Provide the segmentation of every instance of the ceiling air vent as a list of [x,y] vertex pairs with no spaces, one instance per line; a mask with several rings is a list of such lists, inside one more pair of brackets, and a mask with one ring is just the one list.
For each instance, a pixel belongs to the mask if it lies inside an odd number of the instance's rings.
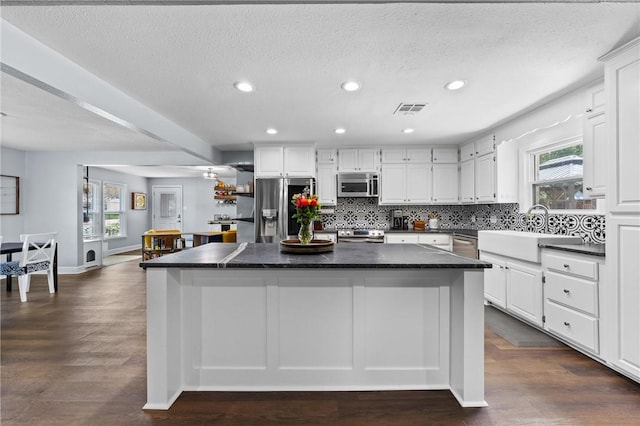
[[398,114],[413,115],[419,113],[428,104],[427,103],[400,103],[396,109],[393,114]]

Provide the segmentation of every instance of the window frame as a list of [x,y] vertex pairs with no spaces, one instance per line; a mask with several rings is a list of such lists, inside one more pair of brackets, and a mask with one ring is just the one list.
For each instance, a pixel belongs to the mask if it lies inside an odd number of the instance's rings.
[[[521,200],[520,207],[521,212],[527,212],[530,207],[535,204],[535,184],[539,184],[543,182],[547,182],[551,183],[572,180],[577,178],[568,179],[564,178],[543,181],[535,180],[537,168],[536,156],[541,153],[557,150],[568,147],[581,144],[584,146],[582,135],[572,137],[559,140],[548,141],[538,141],[531,144],[524,150],[525,180],[524,191],[525,195],[520,197]],[[602,199],[595,199],[596,205],[596,209],[549,209],[550,214],[579,215],[600,215],[605,214],[604,203]],[[584,183],[584,173],[581,178]],[[584,149],[583,151],[583,163],[584,161]]]
[[[103,239],[107,240],[121,238],[127,238],[126,205],[126,198],[127,188],[126,184],[117,182],[107,181],[103,181],[102,186],[102,205],[101,203],[102,213]],[[107,210],[105,196],[105,186],[116,186],[120,188],[120,203],[119,210]],[[117,235],[107,235],[107,226],[106,221],[109,214],[118,214],[120,217],[120,233]]]

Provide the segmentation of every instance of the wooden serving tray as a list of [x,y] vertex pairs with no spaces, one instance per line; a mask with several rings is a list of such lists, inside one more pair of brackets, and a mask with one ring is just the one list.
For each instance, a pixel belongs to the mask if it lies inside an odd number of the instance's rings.
[[280,240],[280,250],[285,253],[306,254],[314,254],[334,251],[334,241],[315,239],[311,240],[309,244],[301,244],[298,239]]

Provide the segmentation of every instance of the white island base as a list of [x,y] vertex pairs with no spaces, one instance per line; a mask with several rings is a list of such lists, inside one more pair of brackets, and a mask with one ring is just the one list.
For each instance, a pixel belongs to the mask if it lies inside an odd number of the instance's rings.
[[337,391],[360,390],[450,390],[463,407],[487,406],[484,397],[484,325],[482,269],[241,269],[217,269],[147,268],[147,346],[148,360],[146,409],[168,409],[183,391]]

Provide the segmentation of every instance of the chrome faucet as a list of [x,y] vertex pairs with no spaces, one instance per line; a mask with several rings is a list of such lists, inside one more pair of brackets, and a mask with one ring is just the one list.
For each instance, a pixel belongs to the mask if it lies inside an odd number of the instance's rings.
[[527,216],[528,220],[531,218],[532,214],[532,210],[539,208],[543,210],[544,212],[544,225],[545,233],[549,233],[549,208],[542,204],[535,204],[529,208],[527,212]]

